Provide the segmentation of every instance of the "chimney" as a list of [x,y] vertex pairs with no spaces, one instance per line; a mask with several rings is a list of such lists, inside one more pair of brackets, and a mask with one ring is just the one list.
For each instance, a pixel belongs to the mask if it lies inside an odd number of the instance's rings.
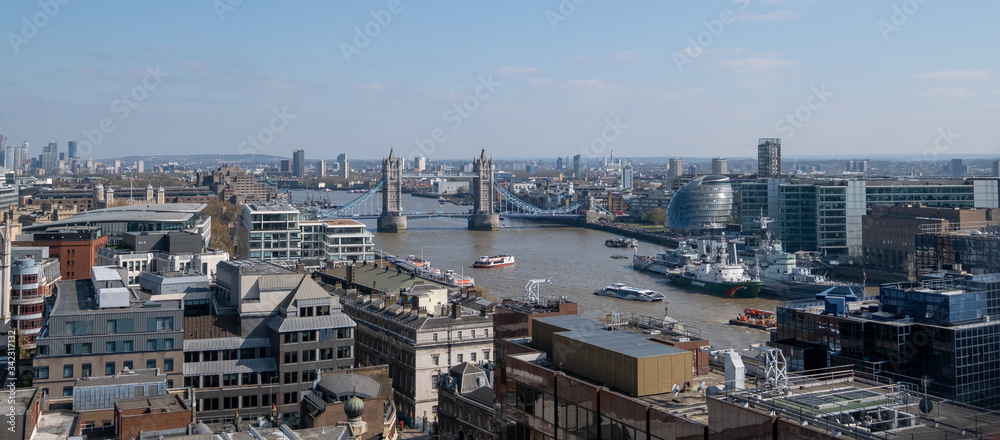
[[452,309],[453,317],[456,319],[461,319],[461,313],[462,308],[461,304],[456,302],[452,304]]
[[347,265],[346,268],[346,274],[345,287],[349,286],[353,286],[354,282],[354,269],[353,265]]

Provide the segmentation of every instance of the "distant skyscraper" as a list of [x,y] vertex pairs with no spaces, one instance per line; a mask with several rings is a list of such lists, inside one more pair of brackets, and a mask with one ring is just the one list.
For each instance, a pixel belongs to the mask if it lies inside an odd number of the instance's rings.
[[25,163],[29,162],[30,158],[29,153],[29,143],[25,140],[19,150],[19,154],[15,156],[16,162],[16,166],[21,169],[23,169]]
[[622,189],[629,190],[633,188],[633,169],[631,165],[625,165],[622,169]]
[[68,141],[68,159],[71,160],[77,158],[77,141]]
[[672,158],[669,162],[669,168],[668,175],[671,177],[680,177],[683,173],[683,162],[681,158]]
[[426,168],[427,158],[425,157],[417,157],[415,158],[414,167],[415,171],[419,173],[419,172],[423,172]]
[[580,178],[583,176],[581,160],[581,156],[582,155],[578,154],[573,157],[573,178]]
[[300,178],[304,177],[305,165],[305,150],[293,150],[293,154],[292,173],[295,177]]
[[966,170],[962,159],[951,159],[950,166],[950,175],[958,177],[965,175]]
[[760,138],[758,144],[758,178],[772,178],[781,176],[781,153],[780,149],[781,142],[780,138]]
[[727,158],[719,157],[712,160],[712,174],[717,175],[723,175],[728,174],[728,169]]
[[316,174],[317,178],[322,178],[326,176],[326,165],[324,160],[320,160],[317,162],[316,169]]
[[556,163],[556,170],[561,171],[563,170],[564,166],[564,162],[562,157],[558,157]]
[[114,174],[117,174],[121,172],[121,160],[115,160],[113,170]]
[[53,170],[56,168],[58,153],[57,142],[50,142],[47,146],[43,147],[41,156],[40,157],[40,168],[49,171]]
[[142,160],[138,160],[136,163],[136,172],[139,173],[144,173],[144,161]]
[[998,177],[1000,177],[1000,160],[995,160],[993,163],[993,176]]
[[342,179],[348,179],[350,174],[349,173],[349,166],[348,162],[346,158],[346,154],[342,153],[337,156],[337,162],[339,166],[339,177]]
[[693,176],[698,174],[698,170],[697,165],[693,164],[690,164],[688,168],[688,174],[692,175]]
[[292,169],[292,161],[288,159],[281,159],[279,163],[279,172],[284,173],[291,173]]

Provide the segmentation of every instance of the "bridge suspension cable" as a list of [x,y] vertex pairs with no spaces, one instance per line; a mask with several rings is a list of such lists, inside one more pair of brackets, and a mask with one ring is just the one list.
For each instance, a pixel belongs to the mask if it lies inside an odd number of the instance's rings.
[[334,218],[347,216],[347,213],[353,211],[358,213],[359,208],[363,208],[363,214],[372,214],[371,201],[374,195],[380,191],[383,185],[383,181],[381,179],[377,184],[369,189],[360,196],[338,208],[325,211],[319,213],[317,217],[324,218]]

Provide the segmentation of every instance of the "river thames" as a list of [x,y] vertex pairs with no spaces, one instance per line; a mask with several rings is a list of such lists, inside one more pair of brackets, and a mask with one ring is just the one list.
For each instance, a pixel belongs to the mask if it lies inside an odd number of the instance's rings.
[[[475,278],[475,285],[485,287],[494,298],[523,297],[525,284],[531,279],[550,279],[551,283],[539,286],[540,297],[565,296],[579,304],[579,314],[599,320],[612,312],[626,317],[635,314],[662,317],[665,306],[669,307],[669,315],[690,327],[697,328],[714,348],[747,348],[749,344],[766,341],[769,335],[765,331],[728,325],[728,321],[748,307],[774,311],[782,302],[766,298],[744,299],[727,299],[672,287],[664,275],[631,269],[632,249],[605,247],[604,240],[618,237],[610,233],[583,228],[549,225],[514,219],[501,220],[501,230],[493,232],[468,231],[466,218],[432,218],[408,221],[406,233],[376,233],[376,220],[362,220],[375,235],[374,241],[376,250],[403,257],[413,255],[429,261],[432,266],[443,271],[449,269]],[[634,302],[594,295],[594,291],[615,282],[662,292],[668,304]],[[470,208],[403,194],[403,209],[408,212],[465,212]],[[482,255],[513,254],[517,260],[514,266],[486,269],[472,269],[472,263]],[[351,200],[359,195],[342,191],[314,192],[295,191],[292,200],[299,203],[309,194],[339,203]],[[641,241],[637,252],[648,255],[655,253],[660,246]],[[629,259],[612,259],[616,255],[627,255]],[[372,197],[377,207],[380,198]]]

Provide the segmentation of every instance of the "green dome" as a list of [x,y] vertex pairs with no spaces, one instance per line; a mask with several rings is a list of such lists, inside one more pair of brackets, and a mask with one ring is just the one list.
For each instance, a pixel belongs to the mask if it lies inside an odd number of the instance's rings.
[[361,399],[356,396],[352,396],[344,403],[344,410],[346,415],[350,418],[356,418],[361,417],[364,410],[364,403]]

